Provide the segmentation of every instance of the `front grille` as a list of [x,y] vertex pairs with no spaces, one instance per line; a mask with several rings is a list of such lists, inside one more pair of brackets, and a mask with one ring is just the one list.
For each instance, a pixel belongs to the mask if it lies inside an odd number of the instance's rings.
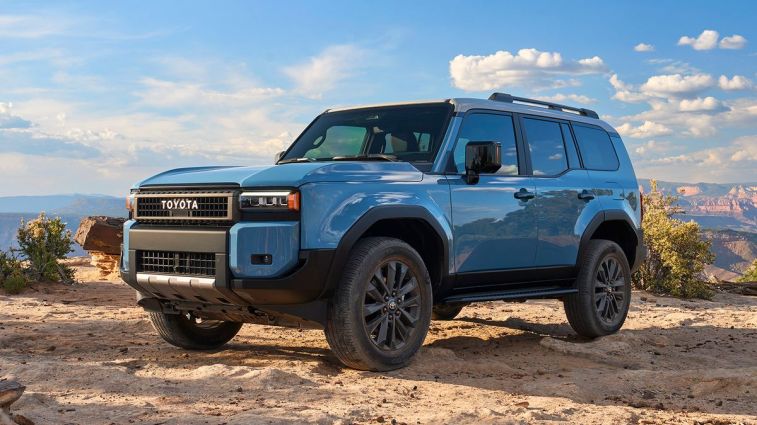
[[136,194],[136,205],[134,218],[140,221],[152,223],[179,224],[190,222],[215,223],[222,221],[232,221],[234,213],[233,202],[233,193],[227,192],[214,193],[210,192],[181,192],[175,193],[150,192]]
[[136,252],[137,268],[137,272],[179,275],[206,276],[215,276],[216,272],[216,262],[214,253],[199,253],[140,250]]

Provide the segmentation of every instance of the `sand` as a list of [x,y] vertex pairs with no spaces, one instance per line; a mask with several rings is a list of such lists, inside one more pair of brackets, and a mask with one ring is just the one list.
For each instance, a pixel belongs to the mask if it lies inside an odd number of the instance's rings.
[[490,302],[466,307],[456,321],[433,322],[425,344],[410,367],[388,373],[361,372],[342,367],[331,354],[321,331],[247,325],[226,348],[211,352],[188,352],[166,344],[156,335],[142,310],[134,306],[134,293],[124,283],[97,281],[96,269],[82,265],[78,276],[86,282],[72,287],[36,284],[18,296],[0,295],[0,378],[16,379],[29,388],[12,409],[39,424],[119,424],[396,423],[419,424],[458,423],[644,423],[757,423],[757,298],[720,293],[711,301],[685,301],[635,292],[628,322],[619,334],[593,341],[578,339],[566,323],[560,301],[531,301],[524,303]]

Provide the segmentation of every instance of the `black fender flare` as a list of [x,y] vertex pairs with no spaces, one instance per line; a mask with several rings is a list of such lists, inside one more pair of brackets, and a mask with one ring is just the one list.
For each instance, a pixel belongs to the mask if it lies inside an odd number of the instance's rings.
[[342,237],[335,251],[324,293],[330,293],[338,284],[341,277],[340,273],[348,260],[354,246],[370,227],[380,221],[390,219],[418,219],[423,221],[431,227],[441,241],[443,254],[441,276],[443,282],[449,280],[449,241],[442,227],[431,213],[425,207],[410,205],[381,205],[372,208],[365,212],[349,229]]
[[584,230],[579,245],[578,255],[577,259],[580,259],[593,235],[602,223],[612,221],[624,221],[636,235],[636,255],[634,263],[631,266],[633,272],[637,268],[641,261],[643,256],[643,236],[641,230],[636,227],[628,214],[622,210],[612,209],[598,212],[591,220]]

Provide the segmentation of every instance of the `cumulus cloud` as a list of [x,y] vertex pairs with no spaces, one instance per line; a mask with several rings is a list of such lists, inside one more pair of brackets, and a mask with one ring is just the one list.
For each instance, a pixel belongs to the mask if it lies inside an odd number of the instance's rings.
[[693,49],[698,50],[709,50],[713,49],[717,46],[719,35],[718,31],[710,30],[704,30],[699,36],[695,38],[688,36],[681,36],[678,42],[678,45],[690,45]]
[[31,122],[13,114],[11,110],[13,105],[10,103],[4,103],[0,102],[0,129],[22,129],[31,127]]
[[645,43],[640,43],[633,47],[636,52],[652,52],[656,49],[653,45]]
[[696,50],[712,50],[719,46],[722,49],[741,49],[746,45],[747,41],[743,36],[736,34],[725,37],[719,40],[720,36],[718,32],[714,30],[705,30],[697,37],[683,36],[678,40],[678,45],[683,46],[687,45]]
[[735,75],[730,79],[725,75],[721,75],[718,80],[718,84],[721,89],[730,91],[733,90],[744,90],[752,88],[753,84],[751,80],[746,77],[739,75]]
[[721,111],[726,109],[722,103],[722,102],[711,96],[704,97],[706,98],[682,99],[679,103],[679,110],[683,112],[708,112]]
[[286,67],[282,71],[295,82],[297,92],[312,98],[320,98],[324,93],[334,89],[338,83],[352,76],[365,58],[366,52],[362,49],[354,45],[347,44],[343,45],[330,46],[319,54],[302,63]]
[[505,51],[498,51],[489,55],[458,55],[451,60],[449,69],[453,86],[468,91],[487,91],[509,86],[526,86],[538,88],[552,87],[556,84],[564,85],[561,78],[571,79],[577,76],[601,73],[605,71],[606,67],[602,59],[597,56],[576,60],[565,60],[559,52],[545,52],[532,48],[519,50],[516,54]]
[[746,38],[740,35],[735,34],[729,37],[725,37],[720,41],[719,46],[722,49],[740,49],[746,46],[747,40]]
[[666,97],[670,96],[679,97],[689,97],[704,90],[713,86],[715,82],[712,76],[708,74],[697,74],[691,75],[674,74],[670,75],[659,75],[650,77],[641,87],[641,91],[646,94],[661,97]]
[[637,154],[643,156],[647,154],[657,154],[670,151],[672,147],[671,143],[666,141],[650,140],[635,148],[634,151]]
[[639,126],[634,126],[630,123],[627,122],[617,127],[616,129],[621,135],[633,138],[647,138],[668,135],[672,133],[671,129],[662,124],[650,121],[645,121]]
[[623,102],[634,103],[645,101],[647,96],[637,91],[632,85],[628,84],[618,78],[617,74],[612,74],[609,80],[610,83],[615,90],[615,93],[612,98]]

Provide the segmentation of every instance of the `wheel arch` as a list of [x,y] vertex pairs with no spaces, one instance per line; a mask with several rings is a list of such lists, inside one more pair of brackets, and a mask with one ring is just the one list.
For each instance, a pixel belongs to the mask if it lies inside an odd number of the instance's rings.
[[621,248],[626,256],[632,271],[636,269],[642,259],[640,253],[640,248],[642,244],[642,238],[641,231],[636,228],[632,220],[625,211],[619,210],[607,210],[598,213],[594,216],[585,230],[580,241],[578,257],[580,259],[590,241],[596,239],[603,239],[612,241],[618,244]]
[[359,218],[342,237],[336,249],[329,276],[327,289],[329,293],[339,284],[340,272],[346,263],[355,244],[364,237],[377,236],[392,237],[402,240],[412,246],[420,255],[423,259],[435,288],[448,282],[449,276],[449,240],[442,226],[427,208],[417,206],[395,205],[385,205],[372,208]]

